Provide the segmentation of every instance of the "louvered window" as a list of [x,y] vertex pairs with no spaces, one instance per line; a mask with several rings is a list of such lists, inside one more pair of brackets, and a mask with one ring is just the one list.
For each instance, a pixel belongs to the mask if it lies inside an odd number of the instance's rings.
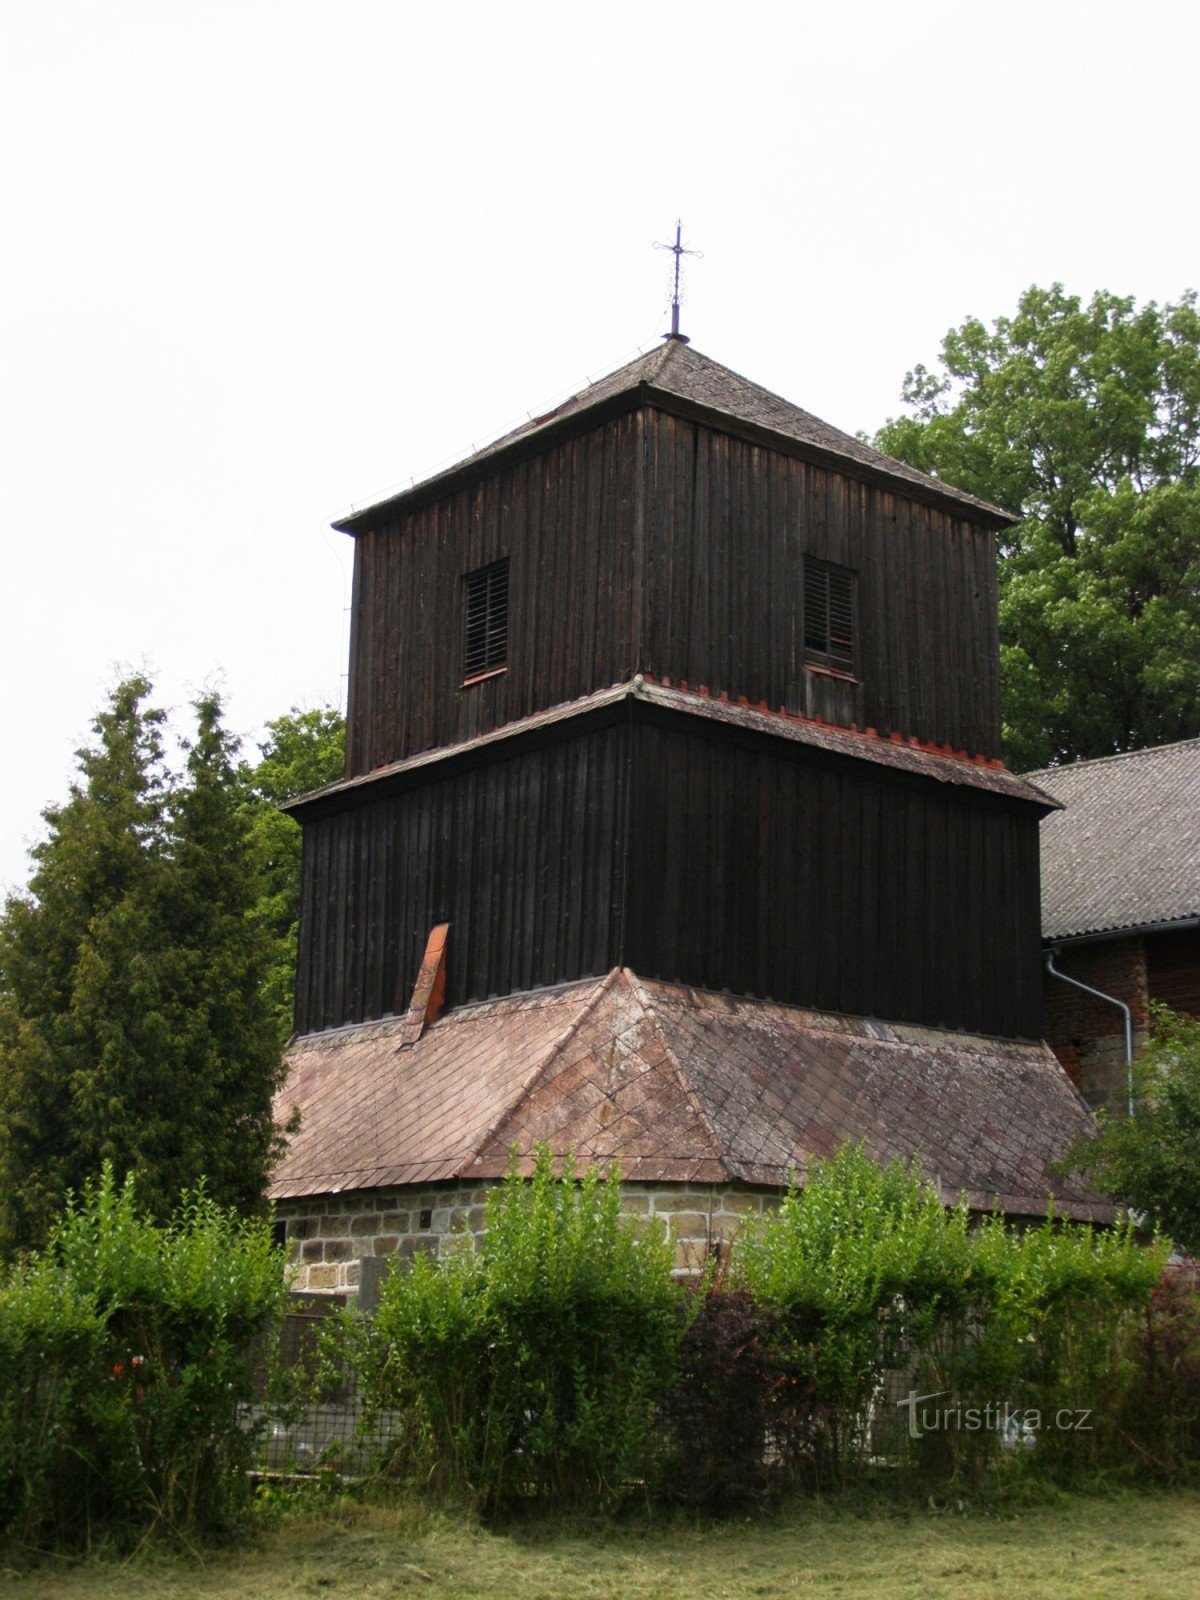
[[807,663],[850,674],[855,672],[855,574],[851,569],[811,556],[804,556],[804,658]]
[[506,558],[467,574],[464,579],[466,592],[466,620],[464,680],[468,682],[503,668],[506,663],[508,639],[508,592],[509,562]]

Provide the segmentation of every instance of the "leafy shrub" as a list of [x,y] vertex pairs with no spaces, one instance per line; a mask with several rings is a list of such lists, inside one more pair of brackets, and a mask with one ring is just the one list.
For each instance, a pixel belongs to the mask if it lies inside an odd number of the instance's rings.
[[1131,1369],[1131,1378],[1112,1421],[1119,1445],[1128,1447],[1140,1472],[1167,1483],[1194,1476],[1200,1466],[1200,1268],[1193,1264],[1165,1268],[1138,1320],[1129,1329],[1124,1355]]
[[1017,1233],[1000,1218],[988,1218],[970,1237],[972,1260],[970,1296],[962,1311],[947,1319],[918,1353],[914,1375],[919,1389],[949,1396],[951,1410],[984,1412],[989,1405],[1011,1418],[1010,1426],[953,1427],[923,1437],[914,1452],[927,1474],[948,1481],[977,1482],[1005,1449],[1022,1452],[1032,1470],[1055,1479],[1082,1475],[1118,1460],[1113,1420],[1133,1373],[1124,1353],[1129,1328],[1143,1309],[1162,1267],[1163,1247],[1141,1245],[1128,1224],[1109,1230],[1066,1224],[1053,1217]]
[[1144,1214],[1183,1250],[1200,1254],[1200,1166],[1195,1157],[1200,1135],[1200,1019],[1172,1012],[1164,1006],[1153,1005],[1153,1037],[1134,1066],[1138,1082],[1133,1117],[1100,1114],[1098,1134],[1080,1141],[1068,1154],[1063,1165],[1078,1165],[1104,1192],[1116,1196]]
[[920,1171],[897,1160],[881,1168],[857,1146],[846,1146],[829,1160],[814,1165],[804,1190],[790,1190],[775,1213],[768,1213],[742,1237],[740,1256],[741,1279],[760,1303],[777,1310],[792,1376],[792,1391],[806,1395],[813,1423],[810,1439],[800,1453],[818,1473],[840,1479],[869,1454],[872,1411],[888,1370],[903,1366],[954,1310],[966,1307],[971,1297],[973,1256],[965,1205],[947,1209]]
[[680,1345],[678,1377],[665,1396],[661,1411],[662,1445],[655,1476],[658,1493],[666,1500],[692,1505],[712,1513],[728,1512],[763,1499],[779,1477],[775,1468],[782,1455],[791,1454],[784,1429],[789,1420],[808,1435],[812,1422],[809,1386],[798,1384],[780,1335],[778,1310],[759,1304],[749,1292],[713,1282],[697,1288],[698,1306]]
[[[907,1460],[936,1483],[977,1483],[1005,1452],[1014,1460],[1018,1444],[1031,1468],[1059,1479],[1108,1467],[1126,1455],[1116,1422],[1135,1374],[1128,1333],[1143,1311],[1162,1266],[1163,1246],[1142,1246],[1127,1224],[1109,1231],[1070,1225],[1053,1218],[1018,1233],[997,1217],[973,1227],[963,1204],[948,1209],[917,1168],[897,1161],[880,1168],[859,1148],[847,1147],[812,1170],[805,1190],[793,1192],[747,1236],[741,1249],[742,1278],[760,1302],[775,1309],[793,1375],[791,1393],[806,1397],[811,1423],[808,1441],[792,1419],[794,1467],[839,1481],[880,1455]],[[906,1393],[932,1399],[924,1424],[905,1413]]]
[[570,1165],[556,1178],[550,1153],[541,1149],[528,1182],[513,1172],[489,1194],[487,1232],[477,1252],[466,1241],[446,1258],[417,1255],[408,1271],[389,1275],[373,1324],[351,1317],[349,1337],[367,1403],[406,1413],[406,1461],[423,1460],[431,1481],[492,1511],[532,1498],[557,1506],[613,1502],[649,1436],[656,1406],[673,1377],[687,1316],[687,1298],[671,1281],[671,1255],[665,1240],[640,1233],[621,1213],[618,1173],[602,1178],[594,1167],[577,1183]]
[[199,1193],[185,1198],[172,1223],[157,1225],[138,1212],[132,1179],[119,1187],[108,1170],[67,1209],[42,1253],[11,1268],[0,1283],[0,1523],[22,1538],[85,1542],[102,1533],[119,1538],[157,1527],[174,1534],[217,1527],[237,1509],[253,1443],[238,1410],[253,1398],[252,1341],[281,1315],[286,1291],[281,1253],[272,1244],[267,1223],[240,1220]]
[[102,1371],[106,1345],[104,1324],[92,1297],[81,1293],[48,1263],[36,1262],[0,1284],[0,1534],[10,1529],[25,1537],[37,1532],[48,1512],[71,1494],[74,1474],[72,1444],[77,1418],[98,1372]]

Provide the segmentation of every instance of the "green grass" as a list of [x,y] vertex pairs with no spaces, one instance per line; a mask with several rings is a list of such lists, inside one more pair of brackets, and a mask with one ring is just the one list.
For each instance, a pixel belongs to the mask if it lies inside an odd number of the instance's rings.
[[398,1507],[341,1505],[284,1514],[242,1547],[192,1559],[152,1552],[122,1563],[94,1558],[84,1563],[0,1556],[0,1591],[7,1600],[313,1600],[313,1596],[365,1600],[420,1595],[432,1600],[767,1600],[771,1597],[835,1597],[846,1600],[1128,1600],[1194,1600],[1200,1586],[1200,1492],[1075,1498],[1015,1513],[855,1510],[843,1502],[778,1517],[726,1523],[527,1524],[489,1530],[468,1519]]

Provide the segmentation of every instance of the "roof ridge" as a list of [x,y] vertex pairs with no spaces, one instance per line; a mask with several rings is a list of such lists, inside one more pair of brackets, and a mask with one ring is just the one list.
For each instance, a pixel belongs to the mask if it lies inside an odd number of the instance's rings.
[[723,1143],[713,1123],[687,1077],[676,1053],[670,1043],[667,1033],[641,980],[631,968],[621,968],[622,974],[637,998],[645,1014],[651,1021],[689,1106],[706,1133],[718,1162],[730,1179],[735,1179],[740,1175],[733,1171],[726,1156]]
[[1082,767],[1093,767],[1102,764],[1150,756],[1178,749],[1187,745],[1200,745],[1200,736],[1192,736],[1163,744],[1147,746],[1094,758],[1079,758],[1075,760],[1028,771],[1019,775],[1028,778],[1072,772]]
[[491,1143],[499,1137],[503,1129],[544,1077],[553,1061],[574,1037],[601,997],[613,987],[621,969],[613,967],[595,986],[571,1020],[554,1038],[502,1110],[474,1142],[474,1149],[462,1171],[467,1172]]

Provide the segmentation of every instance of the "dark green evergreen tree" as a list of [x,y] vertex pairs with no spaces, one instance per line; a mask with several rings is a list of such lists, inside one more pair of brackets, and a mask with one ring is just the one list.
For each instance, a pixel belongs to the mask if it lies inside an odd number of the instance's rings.
[[281,1075],[278,1041],[264,995],[270,945],[257,916],[260,887],[243,788],[234,765],[236,743],[222,726],[217,696],[202,697],[183,775],[171,782],[163,771],[160,712],[144,709],[149,685],[137,678],[119,687],[95,725],[99,746],[80,752],[80,777],[66,806],[47,811],[48,837],[35,851],[36,869],[26,894],[11,899],[0,922],[0,1243],[9,1249],[38,1243],[68,1189],[77,1189],[109,1159],[119,1175],[136,1171],[142,1201],[163,1215],[184,1188],[204,1179],[214,1200],[248,1209],[259,1204],[276,1143],[270,1104]]
[[95,1050],[89,1019],[79,1008],[80,990],[96,977],[96,942],[107,943],[107,931],[126,918],[132,902],[145,904],[164,852],[163,713],[145,705],[151,686],[136,676],[118,687],[93,725],[98,742],[78,751],[79,775],[65,804],[46,809],[47,837],[32,849],[34,869],[26,892],[9,897],[0,921],[0,1246],[11,1248],[39,1240],[68,1187],[78,1187],[95,1169],[95,1140],[86,1149],[79,1139],[78,1092]]

